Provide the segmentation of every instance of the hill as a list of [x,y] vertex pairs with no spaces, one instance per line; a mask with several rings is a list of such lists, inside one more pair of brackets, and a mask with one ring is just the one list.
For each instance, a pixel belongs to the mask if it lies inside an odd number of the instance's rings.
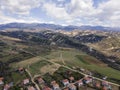
[[[0,54],[1,68],[2,66],[1,71],[4,71],[5,73],[0,72],[0,76],[4,76],[6,78],[11,78],[12,75],[17,75],[14,77],[12,77],[15,83],[17,83],[16,77],[20,79],[18,81],[26,77],[27,78],[26,74],[22,77],[20,78],[19,74],[16,74],[15,70],[21,67],[28,69],[30,73],[31,73],[33,77],[40,74],[41,75],[46,79],[49,75],[50,73],[50,77],[59,79],[64,77],[60,76],[60,78],[57,78],[56,73],[57,71],[58,73],[61,66],[63,66],[68,67],[74,70],[78,70],[85,69],[84,73],[88,74],[91,72],[94,76],[102,79],[103,77],[108,76],[107,80],[116,83],[120,84],[120,80],[119,73],[120,75],[119,69],[120,71],[119,48],[119,36],[119,32],[104,31],[92,30],[84,30],[67,31],[62,30],[58,31],[52,30],[42,29],[35,31],[35,32],[28,29],[16,29],[12,30],[12,28],[7,29],[9,30],[1,30],[0,33]],[[9,79],[6,82],[12,81]],[[8,74],[12,74],[11,76]],[[49,79],[48,82],[50,82]]]

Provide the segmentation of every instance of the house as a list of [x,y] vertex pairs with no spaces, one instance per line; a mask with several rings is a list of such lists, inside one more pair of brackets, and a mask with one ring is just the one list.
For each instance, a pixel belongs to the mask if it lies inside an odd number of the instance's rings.
[[70,85],[69,84],[69,83],[68,79],[64,79],[62,82],[64,86]]
[[106,81],[102,81],[102,83],[101,83],[103,87],[103,88],[107,88],[107,90],[112,90],[112,88],[110,84]]
[[107,86],[108,90],[112,90],[112,86],[110,84]]
[[85,72],[85,69],[81,68],[80,67],[80,71]]
[[69,90],[69,88],[67,87],[62,90]]
[[82,80],[78,80],[80,81],[77,81],[77,83],[79,87],[83,85],[83,84]]
[[104,86],[102,89],[103,90],[108,90],[108,88]]
[[57,81],[52,81],[51,84],[53,88],[53,90],[61,90],[58,83],[55,82]]
[[18,71],[20,74],[24,73],[24,68],[20,67],[19,69],[18,67]]
[[24,85],[28,84],[30,82],[29,79],[24,79],[23,82]]
[[43,77],[38,77],[37,80],[39,84],[44,84],[46,82],[41,78]]
[[92,82],[92,78],[89,77],[85,79],[87,80],[86,83],[88,83]]
[[58,85],[57,83],[53,85],[53,90],[61,90],[59,86],[59,83]]
[[42,90],[52,90],[50,87],[46,86],[44,86]]
[[75,80],[73,76],[71,76],[70,78],[69,76],[70,83],[74,82],[74,80]]
[[68,88],[69,86],[69,90],[77,90],[76,86],[73,84],[69,84]]
[[0,85],[3,85],[4,84],[3,80],[5,79],[2,77],[0,77]]
[[103,80],[106,80],[107,78],[107,76],[103,77]]
[[108,86],[109,85],[107,81],[102,81],[101,85],[102,83],[102,86]]
[[29,90],[37,90],[32,86],[30,86],[26,88]]
[[96,83],[95,86],[96,88],[100,88],[101,86],[101,84],[100,83]]
[[51,84],[52,85],[56,83],[56,81],[52,81]]
[[85,77],[83,80],[84,85],[85,84],[89,84],[88,83],[92,82],[92,78],[90,77]]
[[9,90],[10,86],[7,84],[5,85],[3,90]]

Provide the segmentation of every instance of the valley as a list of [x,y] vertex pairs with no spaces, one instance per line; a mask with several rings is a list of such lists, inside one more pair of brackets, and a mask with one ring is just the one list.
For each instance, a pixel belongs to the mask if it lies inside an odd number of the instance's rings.
[[[120,83],[120,57],[119,55],[120,39],[119,37],[120,33],[106,31],[88,30],[76,30],[74,35],[73,32],[75,31],[60,31],[46,30],[42,30],[35,32],[33,32],[29,30],[24,29],[22,30],[1,30],[0,33],[0,61],[3,65],[1,69],[4,73],[0,72],[0,76],[5,78],[4,82],[9,83],[12,81],[14,82],[14,88],[27,88],[33,86],[36,88],[38,87],[42,88],[41,84],[37,86],[36,85],[34,86],[35,82],[33,81],[39,76],[41,76],[47,82],[49,87],[51,87],[50,82],[54,80],[58,82],[63,79],[68,78],[63,75],[64,76],[60,76],[57,72],[62,71],[58,69],[64,68],[63,70],[67,70],[65,68],[73,70],[73,74],[77,72],[84,73],[77,76],[77,74],[72,76],[79,78],[78,77],[78,76],[86,75],[92,74],[92,77],[98,78],[96,81],[101,83],[104,77],[108,78],[104,80],[110,82],[113,88],[118,88]],[[30,81],[28,85],[21,85],[22,80],[27,78],[30,78]],[[16,73],[17,68],[19,71],[19,68],[23,68],[24,72],[21,78],[19,73],[18,72]],[[95,90],[93,86],[89,86],[88,84],[88,88],[91,90]],[[63,87],[63,84],[59,83],[60,87]],[[63,71],[59,73],[63,74]],[[80,88],[84,88],[86,87],[82,87]],[[116,89],[114,90],[118,90],[120,89]],[[15,87],[18,86],[19,84],[19,87]],[[15,75],[15,77],[12,76]]]

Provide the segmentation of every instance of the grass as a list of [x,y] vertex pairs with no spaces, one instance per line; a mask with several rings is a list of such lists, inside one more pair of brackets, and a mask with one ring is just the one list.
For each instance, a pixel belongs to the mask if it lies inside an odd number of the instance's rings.
[[11,64],[11,67],[15,68],[18,67],[25,67],[25,68],[29,65],[36,63],[39,61],[43,60],[43,58],[39,56],[34,57],[29,59],[26,59],[26,60],[14,63]]
[[113,69],[109,67],[105,64],[98,60],[93,57],[90,56],[80,51],[73,49],[69,50],[60,50],[54,51],[49,55],[45,56],[47,57],[47,59],[51,60],[60,64],[63,64],[61,60],[60,55],[62,52],[62,59],[64,60],[65,64],[66,65],[72,67],[70,66],[75,67],[82,67],[89,70],[98,72],[99,73],[105,76],[108,76],[110,78],[114,78],[118,80],[120,80],[120,71]]
[[30,71],[32,75],[34,75],[40,73],[40,69],[44,66],[48,65],[49,63],[49,65],[52,64],[44,60],[40,60],[42,61],[39,61],[30,65],[29,68]]
[[[109,67],[105,64],[95,58],[88,55],[87,54],[75,49],[63,50],[65,49],[58,49],[60,50],[56,50],[52,51],[49,55],[41,56],[39,56],[23,61],[16,64],[17,65],[22,65],[24,67],[28,65],[30,65],[30,70],[34,76],[34,74],[36,74],[40,73],[41,69],[41,68],[47,71],[51,70],[52,71],[52,69],[57,69],[55,66],[50,65],[50,63],[43,60],[44,59],[52,61],[60,64],[63,65],[63,64],[62,60],[63,61],[66,63],[64,64],[70,67],[82,67],[89,70],[97,72],[103,75],[104,76],[108,76],[109,78],[113,78],[119,80],[120,80],[120,71],[113,69]],[[61,55],[62,52],[62,57]],[[13,66],[15,66],[14,64]],[[54,71],[56,70],[53,70]]]
[[80,55],[76,55],[77,58],[83,63],[89,65],[89,64],[85,59],[84,61],[84,57],[83,59]]
[[12,73],[12,75],[14,77],[12,77],[15,84],[19,83],[23,80],[29,77],[28,76],[26,73],[21,74],[16,72]]

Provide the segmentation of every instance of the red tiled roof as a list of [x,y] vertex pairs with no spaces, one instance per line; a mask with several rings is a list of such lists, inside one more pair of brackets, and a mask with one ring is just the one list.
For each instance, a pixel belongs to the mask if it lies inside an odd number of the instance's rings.
[[62,89],[65,90],[69,90],[69,88],[65,87],[67,88]]
[[108,82],[104,81],[103,80],[102,85],[108,85]]
[[56,81],[52,81],[51,84],[52,85],[56,84]]
[[70,84],[69,88],[71,89],[75,89],[77,87],[73,84]]
[[4,90],[8,90],[10,87],[7,83],[4,87]]
[[83,78],[88,81],[92,79],[93,78],[87,77]]
[[101,86],[100,83],[96,83],[96,87],[100,87]]
[[34,90],[36,89],[32,86],[28,87],[28,90]]
[[70,76],[72,77],[69,77],[70,80],[74,80],[74,77]]
[[68,79],[64,79],[63,82],[68,82]]
[[0,80],[3,80],[5,78],[1,77],[0,76]]
[[52,89],[47,86],[46,86],[42,89],[45,90],[50,90]]
[[59,85],[57,83],[52,86],[54,87],[59,87]]
[[102,90],[109,90],[105,87],[103,87]]
[[82,83],[82,80],[78,80],[77,83]]
[[44,80],[40,77],[36,80],[38,80],[38,82],[44,82]]
[[22,66],[21,68],[17,69],[20,71],[23,70]]

